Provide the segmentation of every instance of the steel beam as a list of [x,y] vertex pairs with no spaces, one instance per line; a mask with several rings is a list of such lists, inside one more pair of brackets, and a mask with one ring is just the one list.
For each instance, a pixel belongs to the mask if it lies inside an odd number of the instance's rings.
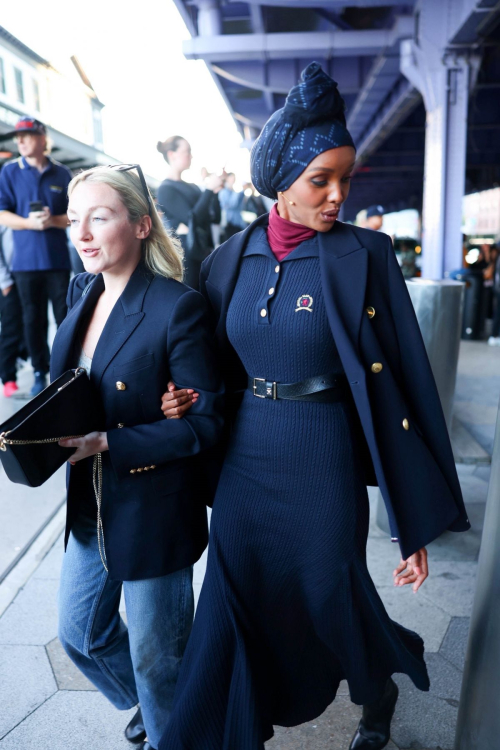
[[[211,64],[213,71],[222,78],[236,84],[256,90],[286,96],[292,86],[297,83],[297,75],[296,66],[285,60],[249,61],[227,61],[223,65]],[[322,61],[325,68],[337,82],[342,95],[357,94],[366,75],[365,68],[369,70],[370,58],[336,58],[336,61]]]
[[260,34],[265,33],[265,29],[264,24],[262,10],[260,6],[256,5],[250,5],[250,15],[252,24],[253,32]]
[[413,19],[408,17],[400,17],[391,30],[340,31],[336,30],[317,32],[219,35],[193,38],[183,43],[183,52],[187,59],[202,59],[208,62],[220,63],[225,61],[280,59],[293,59],[304,57],[353,57],[378,55],[382,49],[394,44],[398,40],[411,36],[413,25]]
[[[347,6],[365,8],[387,6],[408,6],[409,2],[406,0],[347,0],[312,0],[281,0],[245,0],[252,5],[261,5],[283,7],[312,8],[313,9],[319,8],[336,9],[342,10]],[[240,3],[242,0],[228,0],[232,3]]]
[[201,37],[210,37],[217,36],[222,34],[222,19],[218,0],[197,0],[198,12],[198,32]]
[[[401,80],[373,118],[369,127],[365,131],[361,139],[356,143],[357,149],[357,160],[362,163],[367,158],[397,129],[399,124],[404,120],[421,101],[421,97],[418,91],[407,81]],[[400,129],[405,132],[423,132],[421,127]]]

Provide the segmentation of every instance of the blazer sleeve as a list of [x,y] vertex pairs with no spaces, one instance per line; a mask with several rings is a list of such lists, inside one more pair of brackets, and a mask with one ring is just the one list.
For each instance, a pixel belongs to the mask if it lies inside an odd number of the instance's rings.
[[449,529],[459,531],[468,529],[471,525],[468,523],[448,432],[439,396],[413,305],[393,249],[391,240],[387,237],[387,273],[391,310],[397,336],[400,354],[400,365],[403,379],[402,388],[427,445],[447,482],[458,506],[459,515]]
[[182,419],[162,419],[153,423],[111,430],[107,432],[110,459],[117,476],[122,479],[129,474],[131,468],[151,464],[160,465],[173,460],[193,455],[216,444],[220,437],[223,426],[223,387],[215,353],[215,343],[210,331],[206,303],[198,292],[190,289],[178,299],[172,312],[168,330],[167,352],[170,376],[179,388],[194,388],[200,395],[197,402]]

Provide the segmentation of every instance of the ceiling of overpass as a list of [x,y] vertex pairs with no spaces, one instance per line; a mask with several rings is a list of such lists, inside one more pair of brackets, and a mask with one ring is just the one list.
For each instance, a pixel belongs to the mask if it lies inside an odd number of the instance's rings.
[[[350,0],[349,4],[336,0],[174,0],[193,38],[183,45],[186,58],[205,60],[248,146],[272,112],[283,106],[288,91],[309,62],[317,59],[336,81],[346,102],[348,125],[358,147],[358,172],[348,205],[349,218],[372,202],[384,202],[389,210],[421,205],[425,135],[425,112],[420,95],[400,72],[400,41],[415,37],[418,23],[418,3],[400,0]],[[496,0],[464,0],[460,7],[470,6],[470,12],[457,16],[456,28],[449,44],[454,47],[481,45],[482,63],[471,99],[468,145],[467,186],[469,190],[500,183],[500,147],[497,143],[500,126],[500,36],[491,16],[499,15]]]
[[215,74],[220,88],[242,132],[250,138],[258,133],[270,114],[283,105],[288,90],[295,84],[302,69],[313,59],[317,59],[337,82],[350,112],[369,76],[378,76],[378,91],[372,90],[363,103],[358,102],[356,121],[359,130],[369,118],[370,106],[383,95],[382,87],[387,87],[399,73],[399,40],[413,35],[413,2],[391,2],[379,8],[380,2],[363,3],[372,7],[349,7],[337,2],[314,0],[314,8],[302,7],[305,1],[275,0],[265,5],[254,2],[227,2],[217,7],[219,20],[215,13],[211,16],[202,0],[197,5],[175,0],[194,38],[185,44],[184,51],[187,58],[203,58]]

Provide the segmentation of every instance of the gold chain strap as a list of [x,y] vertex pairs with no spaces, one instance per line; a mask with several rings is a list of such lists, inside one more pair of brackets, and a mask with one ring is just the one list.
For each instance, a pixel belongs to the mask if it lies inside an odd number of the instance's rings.
[[60,440],[73,439],[84,437],[84,435],[76,435],[58,438],[54,438],[31,440],[19,440],[6,438],[10,431],[0,433],[0,450],[6,451],[8,445],[20,445],[43,444],[49,444],[59,442]]
[[[104,534],[101,513],[103,477],[102,470],[102,454],[99,453],[93,456],[93,484],[97,506],[97,535],[99,552],[104,569],[108,572],[106,555],[104,541]],[[0,434],[0,450],[7,451],[7,446],[19,445],[52,444],[63,440],[81,438],[85,435],[75,435],[62,438],[52,438],[32,440],[18,440],[6,438],[9,432],[4,432]]]
[[97,506],[97,535],[99,552],[104,569],[108,572],[105,548],[103,527],[101,514],[102,492],[103,481],[102,468],[102,453],[97,453],[93,459],[93,483]]

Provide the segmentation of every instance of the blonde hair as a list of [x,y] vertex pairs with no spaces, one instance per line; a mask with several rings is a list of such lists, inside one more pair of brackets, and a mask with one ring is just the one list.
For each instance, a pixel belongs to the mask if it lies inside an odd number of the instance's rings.
[[[146,266],[155,274],[180,281],[183,279],[183,250],[179,240],[169,235],[162,222],[150,194],[151,217],[152,223],[151,230],[147,238],[142,241],[142,253]],[[149,215],[148,203],[138,176],[134,171],[120,171],[107,167],[99,166],[81,172],[72,179],[68,187],[68,197],[72,194],[77,185],[85,181],[95,183],[107,184],[118,193],[123,204],[127,210],[129,219],[132,223],[136,223],[145,215]]]

